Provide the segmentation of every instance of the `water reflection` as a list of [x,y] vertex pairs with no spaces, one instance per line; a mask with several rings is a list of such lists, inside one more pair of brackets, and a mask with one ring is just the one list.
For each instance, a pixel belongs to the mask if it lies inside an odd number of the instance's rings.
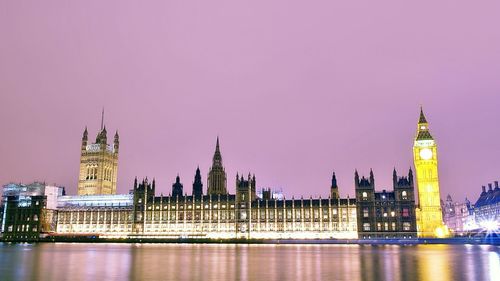
[[499,247],[492,246],[446,245],[396,246],[342,245],[223,245],[181,244],[87,244],[56,243],[29,245],[25,244],[11,245],[0,244],[0,280],[176,280],[396,280],[496,280],[500,275]]

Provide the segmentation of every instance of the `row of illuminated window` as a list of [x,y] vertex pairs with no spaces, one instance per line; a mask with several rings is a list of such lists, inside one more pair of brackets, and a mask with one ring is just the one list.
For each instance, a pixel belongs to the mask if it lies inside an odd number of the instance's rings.
[[[280,209],[256,210],[251,210],[252,219],[271,220],[283,220],[283,219],[300,221],[301,219],[308,220],[312,219],[319,220],[327,220],[331,218],[338,220],[342,219],[344,221],[349,218],[356,218],[356,210],[351,208],[350,213],[344,207],[339,215],[337,209],[312,209],[297,209],[293,210],[289,209],[284,210]],[[146,212],[146,220],[165,220],[163,221],[188,220],[215,220],[219,219],[224,220],[228,219],[232,220],[235,219],[235,211],[225,211],[221,210],[216,212],[186,211],[178,211],[174,212],[164,211],[150,211]],[[125,221],[133,219],[132,212],[128,211],[116,212],[102,212],[92,211],[88,212],[80,211],[75,212],[60,212],[58,218],[60,222],[68,222],[72,221],[76,222],[95,221]],[[143,216],[142,212],[137,214],[137,220],[142,220]],[[243,211],[245,217],[241,219],[247,219],[246,211]]]
[[[256,210],[254,208],[251,212],[253,220],[257,219],[266,220],[283,220],[283,219],[300,221],[301,219],[308,220],[313,219],[318,220],[341,219],[356,218],[356,210],[354,209],[350,210],[350,215],[347,209],[341,209],[341,214],[339,215],[336,208],[332,210],[324,209],[323,210],[317,209],[297,209],[293,210],[289,209],[285,210],[281,209]],[[185,220],[183,219],[191,220],[193,219],[198,220],[202,219],[206,220],[227,219],[234,219],[234,212],[230,211],[206,212],[195,211],[193,212],[184,212],[180,211],[174,212],[169,212],[165,211],[159,212],[154,211],[152,212],[146,212],[146,220]],[[246,210],[241,212],[239,218],[242,219],[249,219]],[[140,215],[139,220],[142,220],[142,215]]]
[[[383,223],[377,222],[376,226],[376,231],[399,231],[399,229],[397,229],[397,225],[394,221],[390,224],[387,222]],[[405,231],[410,231],[411,229],[411,223],[409,222],[403,222],[402,225],[402,230]],[[372,227],[370,223],[363,223],[363,231],[370,231],[375,230],[375,229],[372,229]]]
[[[272,219],[276,216],[280,219],[282,219],[285,213],[287,219],[292,219],[295,213],[295,218],[299,219],[302,217],[308,219],[311,217],[318,219],[322,218],[327,219],[331,216],[332,217],[338,216],[338,208],[321,208],[323,209],[315,208],[297,208],[291,209],[275,208],[257,209],[253,208],[252,213],[253,217],[259,217],[262,219],[268,218]],[[340,211],[343,217],[347,216],[348,212],[348,208],[341,208]],[[350,208],[351,216],[356,216],[356,208]],[[153,209],[154,208],[149,207],[148,210],[160,210],[159,206]],[[170,210],[175,210],[175,206],[172,206]],[[191,209],[190,204],[187,209]],[[164,210],[162,214],[167,214]],[[202,212],[205,214],[210,214],[207,212]],[[183,213],[178,211],[177,213],[181,214]],[[223,208],[226,206],[222,204]],[[178,209],[184,209],[182,207]],[[158,214],[161,212],[155,212]],[[206,207],[208,208],[208,204]],[[231,204],[231,208],[233,207]]]
[[346,231],[356,229],[356,223],[347,223],[343,224],[335,223],[330,224],[328,223],[315,223],[305,222],[303,223],[270,223],[266,224],[262,223],[251,223],[252,231]]
[[[148,210],[156,209],[154,210],[167,209],[175,210],[178,209],[193,209],[193,205],[191,204],[186,204],[186,208],[184,205],[177,205],[179,206],[173,205],[171,205],[165,204],[162,209],[160,205],[152,206],[148,206]],[[227,205],[229,208],[234,209],[235,205],[233,204],[228,205],[224,204],[213,204],[212,207],[214,209],[226,209]],[[205,203],[204,208],[205,209],[210,209],[211,205]],[[201,209],[202,205],[196,205],[195,204],[194,209]],[[138,199],[138,204],[142,203],[142,199]],[[167,207],[171,206],[170,207],[170,208]]]
[[58,220],[62,222],[71,222],[98,221],[112,220],[115,221],[131,221],[133,217],[132,216],[132,212],[128,211],[106,212],[88,211],[90,212],[80,211],[74,212],[60,212],[58,215]]
[[[405,200],[406,200],[408,199],[408,195],[407,191],[403,191],[402,190],[400,199]],[[368,197],[368,193],[366,192],[362,192],[362,200],[366,200],[370,199]],[[385,194],[384,196],[382,193],[381,198],[383,200],[387,199]]]
[[7,228],[7,232],[14,232],[14,230],[17,232],[37,232],[38,230],[38,226],[36,225],[31,226],[28,224],[24,225],[24,224],[22,225],[15,225],[17,226],[12,225],[8,225]]
[[[377,208],[376,211],[376,216],[379,217],[394,217],[397,215],[395,210],[390,209],[386,208]],[[401,208],[401,216],[404,217],[410,217],[410,209],[408,208]],[[370,209],[366,207],[364,207],[362,212],[364,218],[370,217]]]
[[[257,232],[262,231],[287,231],[291,232],[312,231],[351,231],[356,230],[356,224],[345,224],[311,223],[294,224],[290,223],[273,223],[265,224],[253,223],[251,226],[251,231]],[[233,231],[236,229],[236,224],[209,224],[205,225],[199,224],[179,224],[169,228],[153,224],[145,224],[145,231],[162,232],[178,232],[201,231],[220,231],[218,232]],[[105,231],[116,232],[131,231],[131,224],[126,225],[101,226],[91,225],[76,226],[68,225],[62,225],[58,227],[58,232],[73,232],[77,231],[88,232],[94,232]]]
[[[96,180],[98,177],[98,165],[94,164],[92,165],[87,165],[86,168],[86,175],[85,179],[88,180]],[[113,169],[109,168],[110,167],[105,167],[103,173],[103,179],[106,180],[111,181],[113,176]]]
[[38,215],[37,214],[31,215],[32,214],[15,213],[16,214],[11,214],[9,217],[9,219],[17,221],[38,221],[39,219]]

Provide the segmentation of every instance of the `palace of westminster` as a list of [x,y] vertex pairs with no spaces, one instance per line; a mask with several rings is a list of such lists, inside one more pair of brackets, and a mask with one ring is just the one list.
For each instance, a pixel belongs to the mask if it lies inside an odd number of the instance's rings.
[[[447,230],[443,223],[440,198],[438,171],[437,146],[429,131],[427,119],[421,109],[413,149],[416,179],[411,169],[400,176],[393,170],[393,191],[376,191],[374,174],[372,170],[367,177],[354,173],[355,198],[340,198],[335,172],[331,179],[329,198],[285,198],[265,188],[258,195],[255,175],[236,175],[234,182],[237,194],[228,194],[227,179],[218,137],[211,167],[208,173],[206,193],[199,167],[195,172],[192,190],[185,190],[178,176],[172,187],[171,196],[156,195],[155,180],[143,179],[134,181],[132,190],[127,194],[116,194],[119,146],[119,134],[115,134],[112,144],[108,144],[107,132],[103,124],[94,142],[89,141],[87,129],[83,133],[81,145],[81,157],[78,184],[78,196],[65,195],[64,188],[41,183],[5,185],[0,213],[1,232],[4,240],[36,240],[44,235],[76,237],[86,235],[105,238],[147,238],[172,239],[176,238],[251,239],[414,239],[418,237],[446,237]],[[415,200],[418,193],[418,206]]]

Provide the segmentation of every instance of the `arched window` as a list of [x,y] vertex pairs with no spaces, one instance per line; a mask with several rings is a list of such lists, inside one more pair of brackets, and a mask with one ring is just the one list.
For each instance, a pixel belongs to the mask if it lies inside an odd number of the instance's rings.
[[367,192],[363,192],[362,195],[363,199],[366,200],[367,198]]
[[401,196],[402,194],[402,199],[405,200],[407,199],[407,192],[406,191],[402,191]]
[[370,231],[370,224],[368,223],[363,223],[363,230],[366,231]]

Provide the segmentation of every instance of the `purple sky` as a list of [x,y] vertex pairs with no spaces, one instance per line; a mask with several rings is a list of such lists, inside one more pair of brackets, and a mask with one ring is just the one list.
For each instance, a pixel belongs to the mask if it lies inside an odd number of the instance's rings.
[[355,167],[364,175],[374,168],[377,189],[390,188],[393,166],[405,174],[412,163],[412,146],[420,104],[424,106],[431,130],[438,143],[442,197],[449,193],[458,200],[467,196],[475,201],[482,185],[500,178],[500,1],[362,1],[178,1],[97,1],[3,1],[0,5],[0,143],[0,182],[41,180],[66,186],[70,194],[76,193],[81,135],[86,124],[93,139],[98,132],[101,108],[106,107],[107,131],[119,130],[121,139],[117,190],[122,193],[131,188],[134,176],[156,176],[160,192],[169,193],[177,172],[189,193],[196,166],[200,165],[206,191],[206,178],[218,134],[228,177],[228,189],[233,192],[236,172],[256,173],[258,187],[281,187],[287,196],[328,195],[332,169],[337,172],[341,196],[354,195],[353,176]]

